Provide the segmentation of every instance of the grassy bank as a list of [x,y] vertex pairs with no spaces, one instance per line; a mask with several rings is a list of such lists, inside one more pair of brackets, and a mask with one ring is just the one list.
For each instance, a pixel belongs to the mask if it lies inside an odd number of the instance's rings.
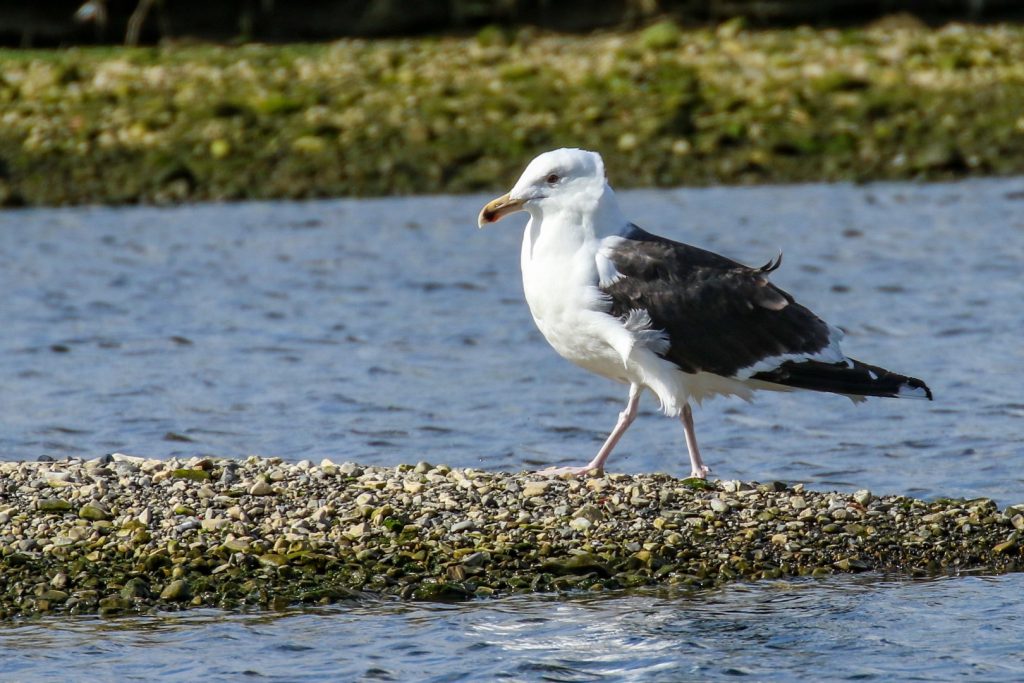
[[319,46],[178,47],[143,49],[81,49],[47,52],[0,51],[0,204],[66,204],[454,192],[505,189],[533,154],[557,146],[581,146],[603,151],[616,186],[953,177],[1024,172],[1024,27],[879,28],[843,31],[783,30],[747,33],[730,24],[715,30],[682,31],[663,23],[641,32],[584,37],[505,35],[495,29],[470,38],[338,42]]
[[295,603],[325,603],[371,595],[428,600],[464,599],[529,591],[605,590],[645,586],[709,587],[736,581],[880,570],[927,576],[977,570],[996,572],[1021,570],[1023,558],[1024,505],[999,510],[990,499],[925,501],[899,496],[814,492],[781,484],[679,480],[663,475],[616,475],[570,480],[419,464],[389,468],[330,463],[284,463],[276,459],[162,461],[117,455],[86,461],[0,464],[0,619],[54,612],[111,614],[195,606],[279,608]]

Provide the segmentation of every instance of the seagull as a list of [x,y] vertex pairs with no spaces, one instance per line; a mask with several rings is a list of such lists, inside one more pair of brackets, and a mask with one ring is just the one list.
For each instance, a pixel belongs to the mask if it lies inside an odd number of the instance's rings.
[[798,389],[841,394],[859,402],[869,396],[932,399],[932,392],[923,381],[849,358],[840,350],[841,330],[825,322],[768,279],[781,264],[781,255],[759,268],[748,267],[718,254],[643,231],[625,217],[607,180],[601,155],[581,149],[556,149],[534,158],[509,193],[488,202],[477,217],[480,229],[520,210],[529,213],[521,248],[521,265],[525,298],[538,329],[558,354],[584,369],[628,385],[627,405],[595,457],[583,467],[551,468],[544,474],[582,474],[603,469],[609,455],[636,417],[641,394],[647,389],[657,397],[663,414],[681,419],[691,466],[690,477],[704,479],[709,473],[698,448],[690,405],[716,395],[737,396],[749,401],[755,390],[789,391]]

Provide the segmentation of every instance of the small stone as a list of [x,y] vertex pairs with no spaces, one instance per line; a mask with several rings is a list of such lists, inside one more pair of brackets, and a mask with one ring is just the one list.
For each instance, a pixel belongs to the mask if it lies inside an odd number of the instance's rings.
[[200,469],[176,469],[171,472],[171,477],[193,481],[206,481],[212,477],[208,471]]
[[181,601],[186,600],[191,597],[188,583],[183,579],[178,579],[170,582],[160,593],[160,599],[170,601]]
[[146,458],[137,456],[133,456],[115,452],[109,456],[111,461],[121,463],[125,463],[140,467],[147,462]]
[[522,487],[521,496],[528,499],[543,496],[543,495],[551,483],[547,481],[532,481],[527,483]]
[[237,539],[230,539],[223,544],[223,547],[232,552],[246,552],[250,549],[251,545],[248,540],[235,538]]
[[139,577],[133,577],[126,582],[121,591],[121,597],[129,600],[136,599],[142,599],[150,597],[150,587],[146,580]]
[[793,496],[789,498],[789,504],[792,509],[797,510],[802,510],[807,507],[807,502],[803,496]]
[[581,517],[576,517],[569,522],[570,527],[579,532],[585,532],[593,526],[592,522],[589,519]]
[[723,513],[729,511],[729,506],[725,502],[718,498],[712,498],[709,503],[710,507],[714,512],[719,513]]
[[471,529],[475,526],[475,521],[467,519],[459,522],[451,526],[451,532],[456,533]]
[[100,615],[106,615],[113,614],[126,611],[131,608],[131,603],[122,597],[114,595],[115,596],[109,596],[99,600],[98,605]]
[[365,523],[360,523],[350,526],[344,533],[345,536],[352,540],[357,540],[361,538],[369,532],[369,525]]
[[287,565],[287,558],[280,554],[276,553],[265,553],[259,557],[259,561],[262,565],[272,567],[279,567]]
[[79,509],[79,518],[95,521],[111,520],[111,514],[101,505],[97,503],[87,503]]
[[997,554],[1003,554],[1017,547],[1020,535],[1019,533],[1015,531],[1004,541],[998,544],[993,547],[993,552]]
[[37,596],[40,600],[45,600],[52,603],[63,603],[68,599],[69,595],[67,592],[55,589],[47,589]]
[[788,541],[788,536],[783,533],[778,533],[771,536],[771,542],[776,545],[785,545]]
[[57,513],[70,511],[72,507],[71,503],[64,499],[52,498],[45,498],[37,501],[36,505],[38,510],[45,512],[50,512]]
[[253,496],[268,496],[276,494],[273,488],[268,482],[262,480],[255,483],[249,490],[249,494]]
[[604,520],[605,516],[603,512],[597,507],[591,504],[586,504],[573,513],[574,518],[581,518],[585,519],[593,524],[596,524]]
[[338,473],[345,476],[352,477],[359,477],[363,475],[364,470],[356,464],[349,462],[345,462],[338,466]]
[[491,558],[491,554],[485,551],[475,551],[463,557],[462,562],[463,565],[469,567],[479,567],[489,562]]
[[558,575],[583,574],[594,572],[606,577],[611,575],[606,563],[599,557],[592,553],[580,553],[569,557],[545,561],[542,566],[544,570]]
[[201,528],[205,531],[214,532],[212,531],[217,531],[225,527],[230,525],[231,521],[223,518],[215,517],[216,518],[204,519],[201,523]]
[[859,504],[866,507],[874,500],[873,493],[866,489],[856,491],[853,495],[853,499]]

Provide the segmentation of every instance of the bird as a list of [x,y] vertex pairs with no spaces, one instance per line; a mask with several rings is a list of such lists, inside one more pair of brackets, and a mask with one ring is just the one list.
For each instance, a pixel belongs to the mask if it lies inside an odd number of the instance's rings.
[[582,467],[550,468],[543,473],[566,475],[603,471],[610,454],[637,416],[639,400],[644,390],[654,394],[664,414],[681,420],[693,478],[705,479],[710,471],[701,456],[695,432],[691,404],[716,396],[735,396],[750,401],[755,390],[832,392],[860,401],[867,397],[934,398],[925,382],[847,357],[841,349],[842,330],[826,322],[770,281],[770,275],[781,266],[782,253],[761,267],[750,267],[713,252],[646,232],[626,218],[609,183],[601,154],[587,150],[563,148],[542,153],[530,162],[509,192],[485,204],[478,216],[479,229],[520,211],[528,214],[521,247],[523,292],[536,326],[557,353],[580,367],[628,386],[628,399],[615,425],[594,458]]

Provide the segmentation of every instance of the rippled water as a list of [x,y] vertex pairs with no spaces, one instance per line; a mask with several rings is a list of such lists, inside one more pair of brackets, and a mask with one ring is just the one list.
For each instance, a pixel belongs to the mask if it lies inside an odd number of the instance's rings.
[[200,611],[160,616],[111,619],[78,618],[19,624],[0,631],[5,680],[206,680],[309,681],[342,680],[421,681],[673,681],[718,679],[767,681],[874,680],[1023,680],[1024,664],[1021,648],[1023,574],[999,577],[964,577],[924,581],[874,575],[736,585],[713,591],[563,597],[523,596],[453,605],[385,603],[346,605],[307,611],[249,614]]
[[[521,218],[478,232],[473,225],[483,197],[442,198],[0,212],[0,459],[99,455],[112,450],[147,455],[261,455],[385,464],[426,461],[512,470],[589,460],[622,407],[625,390],[558,359],[535,331],[522,299],[517,268]],[[761,394],[753,404],[716,399],[695,412],[705,457],[718,477],[803,482],[813,487],[933,496],[993,497],[1002,504],[1024,502],[1024,302],[1024,178],[931,185],[816,186],[624,192],[627,214],[652,231],[710,248],[749,263],[762,263],[782,248],[787,258],[774,280],[847,333],[846,349],[852,356],[923,378],[936,393],[936,402],[876,400],[856,407],[838,396]],[[518,597],[451,606],[373,603],[307,612],[249,615],[204,612],[135,619],[53,619],[0,628],[0,680],[47,680],[76,662],[89,662],[89,677],[236,678],[246,674],[284,680],[364,677],[399,680],[504,677],[524,680],[697,679],[748,674],[758,680],[829,677],[1018,679],[1024,676],[1018,647],[1024,588],[1021,576],[912,582],[890,577],[871,576],[735,586],[712,592]],[[657,415],[649,398],[609,464],[612,471],[688,473],[680,426]]]

